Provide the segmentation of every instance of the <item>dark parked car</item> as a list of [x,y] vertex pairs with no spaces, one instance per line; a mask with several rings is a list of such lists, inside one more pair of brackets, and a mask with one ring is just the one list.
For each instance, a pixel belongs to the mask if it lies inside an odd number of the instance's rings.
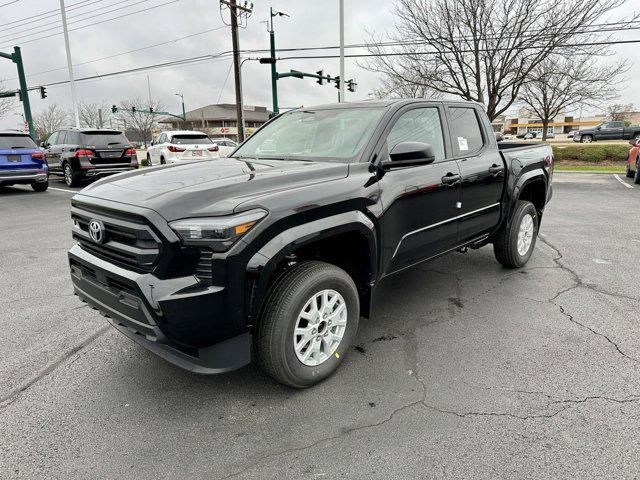
[[361,317],[369,317],[372,296],[381,279],[448,252],[492,244],[498,262],[509,268],[523,267],[532,255],[543,212],[552,192],[552,150],[548,144],[497,143],[482,105],[469,102],[428,101],[415,99],[335,104],[289,111],[269,121],[235,150],[232,157],[170,165],[121,175],[92,184],[72,198],[73,236],[77,243],[68,253],[74,290],[81,299],[102,312],[119,332],[170,362],[198,373],[220,373],[247,365],[251,351],[264,370],[280,382],[298,388],[309,387],[330,375],[348,354]]
[[42,192],[48,189],[48,169],[42,152],[27,133],[8,130],[10,131],[0,131],[0,185],[8,186],[16,184],[29,184],[36,192]]
[[135,150],[121,131],[101,129],[64,129],[54,133],[42,145],[49,168],[51,174],[63,175],[66,184],[71,187],[76,186],[84,179],[97,178],[138,168],[138,162]]
[[624,140],[622,139],[640,141],[640,126],[636,125],[625,126],[625,122],[621,121],[608,121],[610,122],[605,122],[595,127],[580,129],[573,137],[573,142],[589,143],[593,141],[604,140]]

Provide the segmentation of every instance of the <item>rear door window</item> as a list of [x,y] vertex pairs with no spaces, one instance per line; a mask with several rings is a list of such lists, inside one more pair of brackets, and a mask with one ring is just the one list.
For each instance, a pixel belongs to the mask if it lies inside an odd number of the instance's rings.
[[451,125],[450,129],[454,151],[457,156],[464,156],[472,154],[480,150],[484,144],[484,139],[480,123],[475,109],[467,107],[449,107],[449,113],[451,120]]
[[80,137],[79,132],[69,131],[68,131],[66,135],[66,139],[65,142],[66,144],[75,145],[79,145],[80,143]]

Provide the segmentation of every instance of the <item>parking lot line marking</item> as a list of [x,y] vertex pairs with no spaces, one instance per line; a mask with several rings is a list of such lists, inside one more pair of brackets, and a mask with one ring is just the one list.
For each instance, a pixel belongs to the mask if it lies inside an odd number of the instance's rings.
[[65,189],[54,187],[49,187],[50,190],[63,191],[63,192],[74,193],[79,193],[77,191]]
[[633,186],[629,184],[624,181],[616,174],[612,175],[623,185],[628,188],[634,188]]

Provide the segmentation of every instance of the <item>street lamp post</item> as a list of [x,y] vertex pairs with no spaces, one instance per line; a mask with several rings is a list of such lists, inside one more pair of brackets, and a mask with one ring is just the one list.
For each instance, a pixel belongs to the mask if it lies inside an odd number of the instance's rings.
[[278,77],[276,67],[275,35],[273,24],[273,18],[276,16],[284,16],[289,17],[289,15],[283,12],[275,11],[270,6],[270,15],[269,32],[270,38],[271,72],[272,91],[273,113],[278,115],[279,111],[278,102],[277,81]]
[[175,93],[175,95],[181,97],[182,111],[183,124],[182,127],[183,129],[187,129],[186,113],[185,108],[184,97],[182,93]]

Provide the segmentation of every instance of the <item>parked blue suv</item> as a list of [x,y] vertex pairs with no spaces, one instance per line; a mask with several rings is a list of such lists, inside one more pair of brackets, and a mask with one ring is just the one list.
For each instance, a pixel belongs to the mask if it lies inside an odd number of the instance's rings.
[[16,131],[0,131],[0,186],[5,186],[17,184],[30,184],[35,192],[44,192],[48,187],[48,166],[43,153],[27,133]]

